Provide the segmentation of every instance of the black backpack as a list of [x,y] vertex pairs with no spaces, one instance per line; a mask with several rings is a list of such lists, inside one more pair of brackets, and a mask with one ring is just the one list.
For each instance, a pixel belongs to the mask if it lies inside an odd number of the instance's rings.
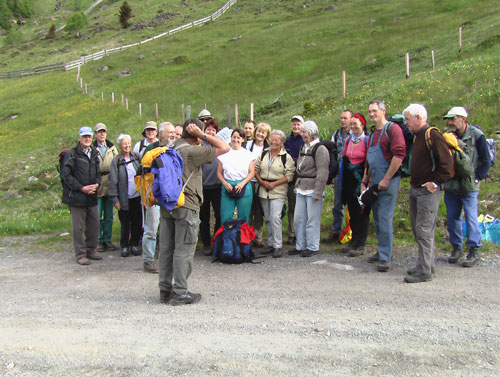
[[[328,179],[326,184],[332,184],[333,180],[337,174],[339,169],[339,165],[337,159],[337,147],[334,141],[321,141],[314,145],[310,153],[306,153],[311,155],[315,160],[317,150],[320,145],[324,145],[327,149],[329,153],[330,157],[329,170]],[[314,177],[305,177],[299,175],[299,177],[306,178],[316,178]]]
[[224,230],[220,233],[219,233],[215,239],[213,250],[213,256],[222,263],[233,264],[240,264],[244,262],[251,262],[255,257],[251,249],[250,244],[245,244],[241,243],[241,227],[246,221],[242,219],[232,219],[227,221],[223,224]]

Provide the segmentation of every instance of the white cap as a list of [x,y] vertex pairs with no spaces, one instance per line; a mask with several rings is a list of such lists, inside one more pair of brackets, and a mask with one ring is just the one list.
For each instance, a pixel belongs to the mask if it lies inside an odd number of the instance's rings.
[[200,120],[204,120],[213,119],[212,115],[211,114],[207,109],[204,109],[199,113],[198,118]]
[[291,119],[291,121],[295,120],[299,120],[302,123],[304,123],[304,120],[302,116],[298,115],[294,115]]
[[468,114],[465,108],[463,107],[452,107],[448,112],[443,118],[443,119],[452,118],[456,116],[460,116],[466,118],[468,117]]

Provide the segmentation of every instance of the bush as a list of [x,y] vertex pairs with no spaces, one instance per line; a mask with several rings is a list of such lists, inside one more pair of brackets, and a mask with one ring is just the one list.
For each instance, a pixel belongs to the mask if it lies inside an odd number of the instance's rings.
[[49,29],[47,36],[47,39],[52,39],[56,37],[56,28],[55,24],[52,24]]
[[80,33],[80,32],[88,23],[87,17],[86,17],[84,13],[80,11],[73,14],[69,19],[64,29],[70,32],[74,31],[78,37]]
[[0,0],[0,27],[4,29],[5,30],[10,30],[12,26],[11,22],[14,16],[13,15],[11,11],[7,5],[6,0]]
[[21,42],[24,40],[24,36],[22,32],[19,30],[14,29],[16,28],[10,28],[9,32],[5,38],[4,43],[6,45],[12,45],[12,44]]

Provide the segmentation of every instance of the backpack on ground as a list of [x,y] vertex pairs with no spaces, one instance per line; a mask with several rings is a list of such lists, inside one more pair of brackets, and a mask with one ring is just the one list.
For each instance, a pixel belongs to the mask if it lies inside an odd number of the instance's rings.
[[136,175],[134,179],[136,186],[137,191],[141,197],[141,201],[146,208],[149,208],[156,204],[156,200],[153,193],[153,187],[154,175],[151,171],[151,168],[153,161],[157,156],[166,151],[167,147],[158,147],[146,152],[142,158],[141,162],[141,166],[137,170]]
[[[474,173],[474,168],[471,161],[466,144],[459,140],[454,133],[447,132],[442,135],[448,146],[450,155],[453,157],[453,166],[451,174],[452,180],[453,178],[462,179],[469,179]],[[429,127],[425,132],[425,141],[427,149],[429,150],[433,166],[432,170],[436,170],[436,165],[433,153],[431,148],[432,142],[430,134],[432,130],[436,130],[437,132],[441,133],[437,127]]]
[[339,170],[339,164],[337,160],[337,147],[334,141],[321,141],[314,145],[310,153],[310,154],[315,160],[316,152],[320,145],[324,145],[327,149],[329,153],[330,157],[330,161],[328,171],[329,169],[328,178],[326,184],[331,184],[333,181]]
[[388,124],[384,126],[384,132],[386,136],[389,141],[389,149],[390,147],[390,143],[389,130],[392,124],[397,124],[402,131],[405,142],[406,148],[406,155],[401,164],[399,170],[402,177],[410,177],[411,153],[413,146],[414,135],[409,129],[405,122],[404,116],[400,114],[396,114],[388,119]]
[[251,249],[250,243],[255,237],[255,232],[253,227],[248,225],[244,219],[232,219],[227,221],[226,221],[216,233],[213,240],[213,256],[222,263],[235,264],[239,264],[245,262],[251,262],[255,257]]

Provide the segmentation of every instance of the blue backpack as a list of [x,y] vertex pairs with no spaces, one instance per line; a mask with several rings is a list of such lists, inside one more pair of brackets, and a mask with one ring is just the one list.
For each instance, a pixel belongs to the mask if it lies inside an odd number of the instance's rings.
[[246,221],[242,219],[233,219],[227,221],[223,224],[224,230],[216,237],[213,250],[213,256],[222,263],[235,264],[240,264],[244,262],[251,262],[255,257],[251,249],[250,244],[245,244],[241,243],[241,227]]
[[176,205],[183,189],[183,183],[182,179],[183,169],[183,160],[179,153],[174,149],[168,148],[167,150],[156,157],[153,161],[151,171],[155,176],[152,187],[154,197],[162,207],[172,211]]

